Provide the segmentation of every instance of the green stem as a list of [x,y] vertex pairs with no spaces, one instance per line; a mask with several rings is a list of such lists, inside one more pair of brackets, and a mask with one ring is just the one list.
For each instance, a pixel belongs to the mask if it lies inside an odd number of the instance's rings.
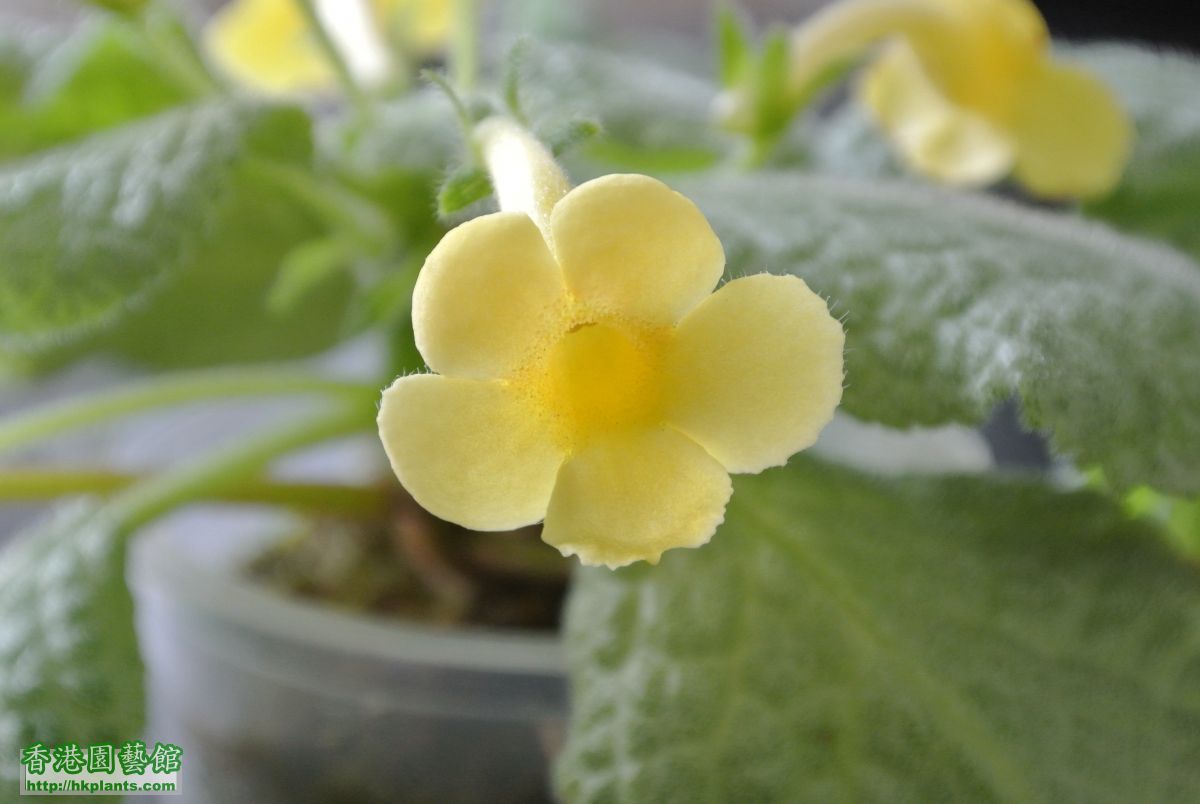
[[316,8],[315,0],[293,0],[305,18],[310,30],[336,76],[351,101],[362,115],[369,115],[370,107],[369,98],[356,80],[347,63]]
[[178,471],[169,473],[138,484],[115,497],[109,509],[122,532],[130,533],[161,515],[185,503],[230,492],[257,475],[276,458],[301,448],[373,428],[373,406],[341,405],[334,409],[281,428],[259,437],[242,441],[233,447],[218,451]]
[[459,92],[468,93],[474,90],[478,76],[479,22],[478,0],[454,0],[453,11],[454,15],[451,68],[455,84]]
[[451,80],[439,71],[431,69],[421,70],[421,78],[433,84],[442,91],[453,107],[460,124],[470,140],[470,135],[475,123],[470,113]]
[[200,400],[236,396],[253,396],[307,394],[339,397],[374,404],[380,390],[374,385],[339,381],[317,376],[269,369],[221,369],[182,373],[136,383],[114,391],[104,391],[15,415],[0,423],[0,453],[78,428],[149,409]]
[[[217,502],[274,505],[359,518],[380,517],[387,509],[387,495],[384,489],[336,484],[274,482],[260,479],[242,481],[238,486],[207,495],[205,499]],[[96,470],[62,470],[16,469],[9,471],[0,471],[0,502],[49,500],[69,495],[108,495],[123,491],[147,480],[145,475]]]

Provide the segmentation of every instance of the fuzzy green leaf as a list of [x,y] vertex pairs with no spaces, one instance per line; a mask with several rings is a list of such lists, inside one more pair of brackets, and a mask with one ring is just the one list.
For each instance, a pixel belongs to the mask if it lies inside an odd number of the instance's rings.
[[310,147],[307,116],[297,109],[226,102],[172,111],[146,121],[13,164],[0,171],[0,347],[22,350],[46,348],[109,324],[134,305],[139,305],[162,282],[188,265],[207,234],[241,165],[251,159],[308,160]]
[[1145,483],[1171,493],[1195,494],[1200,486],[1200,267],[1179,254],[1070,217],[1026,210],[1003,202],[904,185],[870,185],[779,172],[768,176],[719,176],[676,183],[708,214],[726,248],[731,276],[766,270],[800,275],[845,318],[848,340],[845,409],[858,417],[900,427],[984,420],[997,401],[1018,392],[1027,422],[1050,435],[1058,449],[1082,465],[1100,465],[1119,489]]
[[829,108],[806,115],[786,135],[771,156],[771,164],[777,167],[796,166],[815,172],[846,178],[871,179],[887,178],[894,179],[906,177],[907,172],[895,151],[865,107],[851,97]]
[[[9,85],[13,100],[9,104],[0,100],[0,158],[25,154],[160,112],[187,99],[190,94],[159,66],[144,40],[131,27],[117,23],[92,21],[59,43],[50,43],[44,36],[33,35],[37,55],[28,55],[22,69],[3,76],[5,70],[0,66],[0,86]],[[0,43],[0,50],[17,52],[12,44]],[[0,88],[0,98],[7,94]]]
[[1085,206],[1086,211],[1124,228],[1165,239],[1200,257],[1200,118],[1200,61],[1180,53],[1158,52],[1127,45],[1074,46],[1066,51],[1066,56],[1089,67],[1112,87],[1133,118],[1137,134],[1133,154],[1120,185],[1111,196]]
[[752,66],[751,44],[745,20],[741,18],[739,10],[724,1],[714,8],[714,24],[718,62],[718,78],[721,86],[727,88],[738,85]]
[[438,215],[444,217],[452,215],[490,196],[493,192],[491,181],[486,170],[475,165],[467,164],[449,174],[438,191]]
[[602,129],[599,123],[593,120],[583,119],[574,119],[566,121],[556,128],[542,132],[542,138],[556,158],[567,154],[591,140],[601,135]]
[[266,308],[275,316],[284,316],[296,310],[298,304],[312,293],[340,274],[348,271],[357,255],[357,244],[337,235],[331,235],[306,242],[295,247],[282,258],[277,278],[266,296]]
[[1039,486],[978,478],[883,480],[803,460],[760,476],[739,478],[725,524],[706,548],[668,552],[659,566],[583,571],[567,610],[568,653],[574,690],[572,732],[557,774],[560,792],[568,802],[755,802],[895,801],[1146,802],[1191,801],[1200,782],[1200,574],[1172,557],[1150,530],[1125,520],[1114,504],[1097,494],[1056,492]]
[[712,104],[717,90],[709,80],[628,55],[572,45],[536,45],[525,46],[513,68],[517,71],[521,110],[539,132],[556,130],[572,119],[596,120],[602,131],[583,151],[588,155],[624,169],[651,170],[697,169],[714,164],[728,144],[712,125]]
[[338,271],[324,275],[318,292],[295,294],[284,309],[272,306],[272,293],[279,293],[290,258],[301,245],[327,233],[322,223],[314,220],[298,203],[275,188],[239,179],[233,185],[203,244],[183,268],[144,305],[127,312],[120,322],[99,337],[87,340],[86,347],[115,353],[122,359],[153,368],[180,368],[230,364],[248,364],[300,358],[328,348],[348,335],[347,311],[357,290],[353,271]]
[[133,604],[125,582],[125,541],[93,504],[81,502],[64,507],[14,539],[0,554],[0,779],[5,797],[18,786],[18,749],[35,742],[50,744],[115,742],[137,736],[142,726],[144,702],[142,668],[133,621]]
[[329,155],[341,177],[358,191],[389,211],[404,240],[424,246],[427,241],[435,242],[441,230],[431,211],[436,209],[439,183],[454,164],[462,162],[467,153],[459,121],[450,100],[440,91],[427,89],[381,105],[366,125],[355,119],[334,119],[317,129],[323,152]]
[[26,87],[36,66],[38,52],[48,45],[48,37],[43,34],[28,30],[17,28],[0,36],[0,118],[9,121],[11,115],[17,112],[23,100]]

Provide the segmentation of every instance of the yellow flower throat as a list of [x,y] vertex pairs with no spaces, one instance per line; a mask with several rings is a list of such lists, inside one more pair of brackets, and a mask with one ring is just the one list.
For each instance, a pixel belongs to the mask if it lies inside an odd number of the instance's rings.
[[611,432],[653,420],[661,409],[661,364],[668,328],[643,328],[608,322],[586,322],[569,328],[547,351],[535,367],[515,380],[528,389],[540,407],[554,419],[565,447],[574,450],[597,434]]

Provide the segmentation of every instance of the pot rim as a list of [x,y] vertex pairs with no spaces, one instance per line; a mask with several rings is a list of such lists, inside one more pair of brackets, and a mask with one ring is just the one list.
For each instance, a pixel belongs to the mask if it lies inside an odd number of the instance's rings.
[[223,621],[236,628],[305,644],[321,650],[396,662],[474,671],[551,676],[565,675],[565,664],[560,635],[477,627],[443,628],[423,623],[408,623],[348,611],[311,601],[291,598],[238,575],[231,566],[208,566],[174,543],[171,527],[150,530],[132,542],[127,571],[129,587],[139,605],[152,601],[183,609],[210,620]]

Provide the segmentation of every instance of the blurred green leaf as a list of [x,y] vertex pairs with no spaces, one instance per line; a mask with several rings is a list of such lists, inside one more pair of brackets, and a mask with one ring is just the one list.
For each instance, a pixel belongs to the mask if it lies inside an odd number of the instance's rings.
[[521,109],[539,134],[559,130],[571,120],[597,120],[602,132],[582,150],[584,154],[616,167],[641,170],[693,170],[713,165],[725,151],[727,142],[711,123],[711,107],[717,88],[708,80],[624,53],[609,52],[577,45],[532,43],[524,48],[515,68],[518,74]]
[[1133,154],[1118,190],[1107,198],[1085,205],[1087,213],[1110,221],[1120,227],[1164,239],[1200,257],[1200,123],[1200,60],[1180,53],[1154,51],[1130,45],[1105,44],[1069,47],[1064,55],[1089,67],[1111,86],[1133,118],[1137,133]]
[[541,136],[543,140],[553,153],[555,157],[561,157],[602,134],[602,128],[597,121],[588,119],[573,119],[565,121],[557,127],[544,131]]
[[149,0],[86,0],[94,5],[119,13],[130,14],[136,12],[146,5]]
[[[43,36],[33,36],[34,54],[28,54],[29,45],[25,45],[25,63],[19,71],[0,67],[0,158],[25,154],[157,113],[187,100],[190,94],[172,79],[169,72],[162,69],[142,38],[130,27],[114,22],[92,22],[53,46]],[[0,43],[0,53],[17,51],[11,38]],[[10,60],[0,56],[0,64]]]
[[763,40],[762,47],[745,82],[751,110],[750,133],[758,140],[769,145],[777,142],[791,122],[799,108],[795,98],[789,97],[788,88],[788,74],[790,54],[790,35],[786,29],[772,28]]
[[287,315],[306,296],[340,273],[346,271],[357,256],[357,245],[347,240],[344,236],[334,235],[308,241],[295,247],[283,257],[278,274],[267,295],[266,308],[276,315]]
[[718,78],[721,86],[728,88],[739,84],[751,66],[751,47],[746,24],[735,7],[726,1],[716,4],[714,12],[718,63]]
[[111,324],[132,306],[142,305],[163,283],[193,263],[221,210],[240,165],[251,159],[309,160],[308,117],[298,109],[225,102],[170,111],[150,120],[9,165],[0,172],[0,346],[23,351],[47,348]]
[[738,478],[726,521],[708,547],[668,552],[659,566],[581,572],[567,611],[568,654],[574,691],[572,732],[557,775],[562,798],[573,802],[874,801],[1191,801],[1200,781],[1200,574],[1173,558],[1148,528],[1127,521],[1114,504],[1096,494],[1058,492],[1028,484],[979,478],[884,480],[802,459],[759,476]]
[[438,187],[451,166],[462,161],[466,151],[461,139],[461,127],[449,100],[439,91],[428,89],[380,105],[369,121],[334,119],[326,121],[318,128],[321,151],[331,166],[347,183],[389,211],[402,239],[410,243],[436,241],[442,231],[435,217]]
[[36,66],[38,54],[50,45],[50,37],[43,32],[39,32],[14,25],[10,30],[0,34],[0,118],[7,120],[17,106],[22,103],[25,89]]
[[[1176,498],[1161,494],[1148,487],[1139,487],[1123,497],[1120,502],[1127,514],[1132,517],[1150,520],[1160,528],[1170,543],[1186,557],[1200,559],[1200,498],[1188,500]],[[1109,491],[1102,473],[1096,471],[1093,486],[1102,490]]]
[[469,158],[460,122],[450,101],[440,90],[429,88],[380,105],[370,120],[332,120],[319,128],[323,154],[344,182],[389,212],[399,246],[392,258],[375,265],[351,303],[348,316],[352,327],[382,326],[389,349],[396,357],[391,367],[399,373],[414,361],[409,307],[416,273],[424,259],[446,230],[437,213],[466,202],[480,190],[467,167],[455,172],[454,165],[461,165]]
[[6,797],[17,790],[19,748],[38,741],[46,744],[115,742],[137,736],[142,726],[144,703],[141,662],[133,621],[133,604],[125,583],[125,541],[96,505],[80,501],[60,508],[39,523],[19,534],[0,553],[0,757],[0,781]]
[[444,217],[452,215],[490,196],[493,191],[491,181],[486,170],[473,164],[464,164],[447,176],[438,193],[438,215]]
[[900,184],[863,184],[795,174],[715,176],[675,183],[706,212],[726,247],[730,276],[767,270],[800,275],[844,317],[848,339],[846,412],[897,427],[983,421],[996,402],[1018,392],[1028,424],[1048,433],[1057,449],[1082,465],[1101,465],[1115,486],[1125,489],[1144,483],[1178,495],[1200,491],[1200,275],[1197,265],[1180,254],[1071,217],[1027,210],[1009,203]]
[[297,248],[325,235],[326,228],[295,200],[238,175],[230,183],[229,194],[214,219],[207,238],[190,259],[147,303],[127,312],[118,324],[85,345],[91,350],[107,351],[148,368],[185,368],[229,364],[248,364],[305,357],[335,344],[353,332],[346,319],[351,300],[358,291],[352,271],[334,272],[316,279],[320,284],[303,293],[298,287],[286,307],[271,309],[272,294],[280,294],[289,257],[295,257]]

